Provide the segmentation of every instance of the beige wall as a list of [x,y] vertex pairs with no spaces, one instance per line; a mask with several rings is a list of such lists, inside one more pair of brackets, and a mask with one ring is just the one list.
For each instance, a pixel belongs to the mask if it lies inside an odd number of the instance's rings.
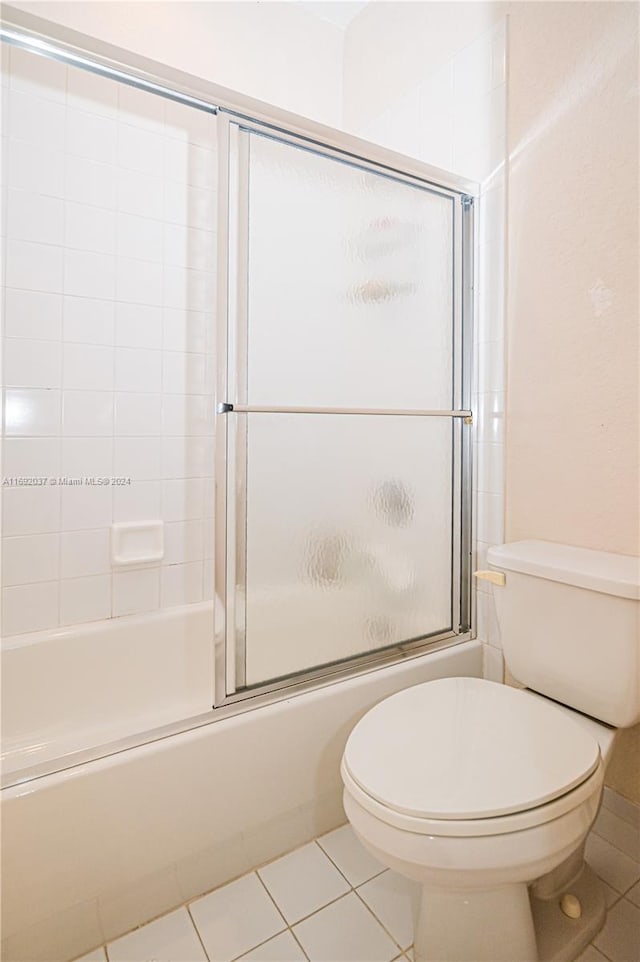
[[[509,4],[509,189],[506,528],[507,541],[533,537],[628,554],[639,554],[639,479],[638,175],[638,6],[631,3],[532,3]],[[640,726],[622,734],[607,778],[610,785],[640,803]]]
[[638,289],[638,107],[637,96],[638,6],[631,3],[532,3],[510,4],[508,141],[509,149],[508,382],[506,517],[506,539],[538,538],[627,554],[639,552]]
[[342,59],[344,34],[340,28],[306,12],[299,3],[277,2],[176,2],[138,2],[123,0],[33,0],[18,1],[10,5],[187,72],[326,124],[340,127],[342,115]]

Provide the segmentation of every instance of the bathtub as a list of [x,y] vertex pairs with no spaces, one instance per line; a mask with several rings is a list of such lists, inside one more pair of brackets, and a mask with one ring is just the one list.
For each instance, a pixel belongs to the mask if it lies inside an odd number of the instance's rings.
[[[199,727],[18,784],[2,790],[3,838],[2,865],[3,882],[2,957],[5,962],[65,962],[345,822],[339,764],[346,738],[358,718],[380,699],[407,686],[439,677],[482,674],[482,645],[475,640],[418,655],[258,707],[254,707]],[[10,640],[4,653],[8,763],[14,767],[78,750],[88,739],[121,737],[126,727],[165,723],[170,716],[195,714],[210,709],[211,676],[210,607],[204,605],[109,623]],[[91,691],[79,690],[81,669],[92,671]],[[27,686],[39,658],[37,682]]]
[[213,602],[204,603],[11,637],[2,640],[2,768],[4,781],[28,768],[133,735],[209,711],[212,706],[213,674]]

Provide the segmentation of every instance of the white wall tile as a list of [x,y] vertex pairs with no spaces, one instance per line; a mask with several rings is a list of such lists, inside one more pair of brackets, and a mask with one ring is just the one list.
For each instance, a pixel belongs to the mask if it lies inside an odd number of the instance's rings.
[[37,145],[10,139],[7,152],[8,182],[15,188],[58,197],[64,197],[65,177],[65,155],[59,150],[55,150],[46,145]]
[[137,437],[135,438],[118,438],[115,442],[114,465],[114,475],[121,477],[126,477],[136,481],[153,480],[159,478],[161,467],[161,438],[151,438]]
[[31,53],[15,46],[11,51],[10,88],[60,103],[64,103],[66,96],[66,87],[67,69],[66,65],[58,61]]
[[171,308],[185,310],[211,312],[215,305],[215,275],[209,272],[166,266],[163,273],[164,293],[164,306]]
[[478,492],[478,512],[476,533],[478,540],[492,544],[501,544],[504,539],[504,500],[502,495]]
[[213,115],[197,109],[185,108],[182,104],[166,101],[165,118],[167,136],[182,139],[187,139],[189,143],[211,149],[215,148],[216,136],[215,119]]
[[6,388],[5,393],[4,416],[4,431],[7,436],[53,436],[59,434],[61,423],[61,392],[56,390],[22,389]]
[[122,301],[146,305],[162,305],[163,300],[163,270],[161,265],[153,262],[130,258],[118,257],[116,272],[116,297],[118,301]]
[[180,605],[197,603],[203,600],[203,562],[195,562],[197,563],[163,566],[161,574],[161,588],[160,603],[161,607],[168,607]]
[[6,245],[6,287],[28,290],[58,293],[63,291],[63,250],[55,246],[10,239]]
[[90,344],[68,343],[64,345],[63,359],[64,385],[66,390],[79,390],[112,391],[114,383],[114,351],[112,347]]
[[165,554],[164,561],[165,565],[179,564],[203,560],[204,550],[203,528],[201,522],[197,521],[167,523],[165,527]]
[[113,473],[113,442],[111,437],[84,437],[70,438],[62,438],[62,461],[61,474],[66,477],[110,477]]
[[116,206],[117,194],[117,184],[116,167],[84,158],[67,155],[65,163],[65,196],[67,200],[79,203],[92,205],[101,208],[112,209]]
[[205,395],[193,395],[165,394],[163,398],[162,419],[162,433],[169,436],[213,436],[215,420],[215,411],[212,397]]
[[65,486],[61,487],[61,531],[104,528],[110,525],[112,516],[112,494],[110,486],[88,485],[81,485]]
[[62,335],[62,308],[63,300],[61,295],[41,292],[16,290],[7,290],[5,297],[5,335],[9,337],[20,337],[51,340],[59,340]]
[[135,171],[119,169],[117,175],[117,206],[119,211],[139,216],[144,218],[161,219],[163,215],[163,198],[164,186],[161,178]]
[[209,230],[215,221],[216,201],[215,192],[190,186],[174,184],[171,189],[167,189],[164,194],[163,215],[166,222],[186,225],[198,229]]
[[92,344],[112,345],[114,341],[114,329],[115,305],[112,300],[104,300],[88,297],[81,297],[65,296],[63,302],[63,328],[65,341]]
[[195,353],[212,351],[215,343],[215,319],[212,313],[175,309],[164,307],[163,312],[163,348],[170,351]]
[[117,522],[158,520],[161,515],[161,484],[160,480],[148,481],[132,480],[131,485],[119,486],[114,489],[113,506],[113,520]]
[[47,629],[58,625],[58,581],[6,587],[2,593],[2,629],[5,636]]
[[66,250],[65,255],[64,286],[65,294],[100,299],[112,299],[115,295],[115,257],[103,254],[80,250]]
[[65,206],[65,245],[69,248],[107,254],[114,254],[116,249],[116,215],[114,211],[84,204],[67,202]]
[[132,347],[151,349],[161,348],[162,342],[162,312],[160,307],[138,304],[116,303],[116,325],[115,342],[117,346]]
[[130,393],[148,393],[157,394],[161,392],[162,374],[161,352],[141,349],[123,348],[117,348],[115,354],[115,390]]
[[495,494],[502,494],[504,490],[504,444],[486,444],[480,443],[477,447],[477,485],[478,491]]
[[152,261],[159,263],[163,260],[163,226],[160,221],[120,211],[117,216],[118,244],[118,252],[120,256]]
[[112,583],[113,598],[112,609],[114,617],[154,610],[159,606],[160,588],[160,573],[158,568],[114,573]]
[[3,534],[7,537],[23,535],[58,532],[60,528],[60,488],[52,486],[15,488],[5,488],[3,494]]
[[63,239],[64,205],[62,200],[58,198],[21,190],[8,189],[7,194],[7,236],[16,239],[46,244],[60,245]]
[[203,354],[170,352],[164,351],[163,356],[163,389],[165,394],[192,395],[205,394],[210,392],[210,386],[207,382],[208,367],[206,358]]
[[189,480],[164,480],[162,487],[162,519],[167,522],[200,519],[204,516],[205,479],[191,479]]
[[505,401],[504,392],[488,392],[478,396],[478,440],[484,443],[500,444],[504,442]]
[[3,473],[5,477],[57,477],[60,470],[60,444],[58,438],[8,438],[4,440],[3,451]]
[[115,398],[115,432],[117,436],[152,436],[161,434],[161,409],[162,399],[160,394],[116,393]]
[[114,119],[98,115],[92,112],[69,109],[67,113],[66,146],[67,152],[73,155],[111,165],[117,163],[116,152],[116,139],[117,125]]
[[107,527],[102,529],[63,532],[60,537],[60,574],[62,578],[80,578],[91,575],[105,574],[111,571],[110,542],[110,531]]
[[161,98],[140,89],[123,84],[118,86],[119,101],[118,106],[118,115],[120,122],[136,125],[157,133],[164,133],[165,121],[165,101]]
[[147,174],[159,176],[163,175],[163,138],[160,134],[136,125],[121,122],[118,126],[118,138],[117,161],[119,166],[126,169],[132,169]]
[[215,234],[207,230],[196,230],[184,225],[176,224],[165,224],[163,234],[163,247],[164,261],[166,265],[212,272],[216,266],[216,239]]
[[203,600],[208,601],[213,600],[215,592],[215,572],[213,560],[209,559],[203,562]]
[[12,138],[59,151],[64,149],[65,107],[48,99],[13,89],[9,95],[8,134]]
[[204,437],[193,437],[189,438],[177,437],[164,437],[163,442],[162,465],[163,476],[167,479],[210,477],[213,473],[214,452],[212,439]]
[[20,338],[7,338],[4,347],[4,374],[5,384],[9,387],[42,388],[60,388],[62,370],[61,363],[62,345],[57,342]]
[[69,108],[115,118],[117,114],[118,86],[111,79],[100,76],[79,68],[69,67],[67,78],[67,104]]
[[2,538],[2,560],[3,582],[6,587],[44,581],[55,581],[59,574],[59,544],[60,538],[57,533],[30,536]]
[[70,625],[102,620],[111,617],[111,578],[109,574],[99,576],[74,578],[60,581],[60,625]]
[[88,391],[65,391],[63,399],[63,435],[68,436],[80,436],[87,437],[113,435],[113,417],[114,401],[113,394],[108,392]]

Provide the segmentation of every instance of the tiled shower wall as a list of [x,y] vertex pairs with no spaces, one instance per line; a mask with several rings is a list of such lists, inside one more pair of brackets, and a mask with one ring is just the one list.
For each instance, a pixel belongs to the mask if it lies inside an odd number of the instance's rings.
[[[5,426],[3,477],[47,478],[45,485],[3,485],[3,634],[9,635],[98,620],[209,599],[213,596],[213,373],[215,272],[215,118],[206,113],[78,69],[2,45],[2,176],[6,289],[4,343]],[[121,569],[111,565],[111,523],[161,520],[164,526],[163,562]],[[108,478],[109,485],[61,485],[60,479]]]

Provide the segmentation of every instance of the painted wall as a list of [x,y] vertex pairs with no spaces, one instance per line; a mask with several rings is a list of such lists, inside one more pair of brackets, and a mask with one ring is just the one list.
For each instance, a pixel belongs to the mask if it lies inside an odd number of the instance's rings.
[[[533,537],[628,554],[640,554],[639,387],[638,271],[637,266],[638,222],[638,20],[636,3],[516,3],[509,6],[509,192],[506,537],[511,540]],[[608,774],[609,785],[640,802],[640,731],[639,727],[623,734]]]
[[301,4],[284,2],[168,2],[128,2],[124,0],[89,2],[57,1],[41,2],[15,2],[12,6],[122,47],[243,93],[335,127],[341,125],[343,31],[337,26],[306,12]]
[[508,121],[510,167],[508,321],[508,383],[506,529],[509,540],[534,537],[626,554],[638,554],[640,543],[638,296],[638,96],[637,87],[638,29],[636,3],[515,3],[510,8],[510,91]]

